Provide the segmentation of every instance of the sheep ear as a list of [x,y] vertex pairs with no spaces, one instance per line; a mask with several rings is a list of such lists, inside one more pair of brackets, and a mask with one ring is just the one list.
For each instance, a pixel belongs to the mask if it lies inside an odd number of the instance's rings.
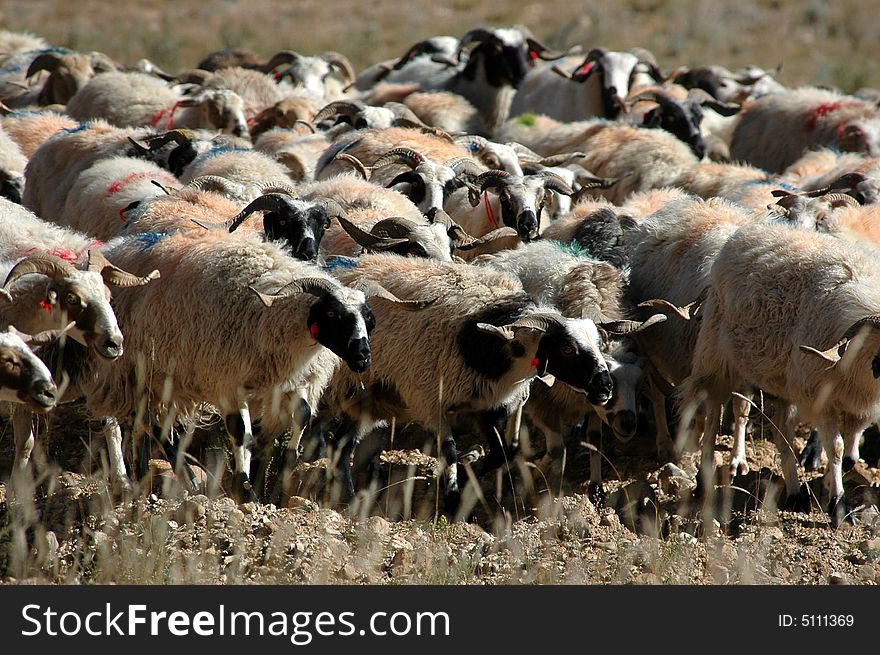
[[547,374],[536,378],[547,386],[552,388],[555,383],[556,379],[552,374]]
[[803,353],[814,355],[830,363],[832,366],[837,364],[843,356],[849,343],[849,339],[843,339],[830,348],[824,351],[819,351],[818,349],[805,345],[800,345],[799,348]]

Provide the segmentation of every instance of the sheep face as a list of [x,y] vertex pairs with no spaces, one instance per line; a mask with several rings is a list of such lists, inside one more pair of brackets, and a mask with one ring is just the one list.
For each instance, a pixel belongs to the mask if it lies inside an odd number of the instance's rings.
[[375,325],[375,318],[362,293],[353,291],[349,293],[360,294],[360,302],[345,302],[334,294],[324,294],[312,304],[307,321],[308,328],[313,338],[341,358],[352,371],[358,373],[366,371],[372,362],[370,339],[370,335]]
[[296,258],[306,261],[313,261],[317,255],[320,244],[326,229],[330,227],[330,218],[326,207],[319,205],[303,208],[289,206],[287,212],[272,211],[264,213],[263,222],[263,228],[268,240],[276,241],[280,240],[286,242]]
[[78,270],[75,277],[66,278],[61,282],[51,281],[47,288],[47,300],[53,313],[57,312],[60,316],[59,325],[64,325],[73,320],[74,326],[69,334],[76,341],[92,349],[101,357],[112,360],[121,356],[123,352],[123,337],[110,304],[110,293],[99,273]]
[[705,143],[700,128],[703,117],[703,112],[699,102],[692,99],[679,102],[666,102],[648,111],[643,118],[643,127],[664,129],[669,132],[688,145],[696,157],[702,159],[706,151]]
[[622,442],[630,441],[636,434],[637,429],[638,403],[642,385],[644,380],[644,362],[632,352],[627,352],[620,357],[608,358],[607,362],[613,383],[613,392],[609,401],[603,406],[599,406],[594,409],[605,424],[611,427],[615,437]]
[[462,74],[465,79],[476,80],[481,63],[485,73],[486,80],[494,87],[511,86],[517,89],[528,71],[528,66],[532,61],[527,59],[528,52],[525,40],[521,32],[511,29],[496,29],[472,50]]
[[584,390],[590,403],[599,406],[606,404],[612,396],[613,384],[608,366],[601,352],[601,341],[597,327],[591,319],[563,319],[559,322],[551,323],[539,343],[536,357],[539,375],[550,374],[574,388]]
[[529,241],[538,237],[542,212],[546,201],[546,193],[541,179],[533,176],[525,176],[522,184],[508,185],[498,188],[498,192],[502,213],[503,224],[516,229],[518,234],[522,240]]
[[11,332],[1,332],[0,337],[0,400],[23,403],[27,405],[36,412],[46,412],[54,406],[57,400],[57,388],[47,367],[28,347],[19,335]]
[[0,171],[0,196],[4,197],[16,203],[21,204],[24,185],[24,179],[22,175],[17,173],[6,171]]

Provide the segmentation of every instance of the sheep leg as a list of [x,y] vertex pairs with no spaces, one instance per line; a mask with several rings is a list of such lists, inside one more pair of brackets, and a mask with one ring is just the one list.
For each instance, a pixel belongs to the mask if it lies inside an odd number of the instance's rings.
[[481,463],[479,469],[478,477],[497,469],[509,458],[511,451],[505,439],[508,432],[506,428],[507,422],[510,415],[506,408],[498,408],[479,412],[478,423],[481,432],[489,445],[488,453]]
[[782,505],[783,510],[809,513],[811,504],[809,491],[805,483],[800,482],[797,459],[790,440],[793,433],[796,410],[794,406],[777,399],[772,402],[775,408],[774,415],[777,425],[772,431],[774,442],[780,453],[782,470],[786,491],[786,497]]
[[650,383],[650,377],[648,384],[646,384],[644,392],[651,402],[655,422],[656,436],[656,445],[658,458],[658,462],[677,461],[675,444],[670,434],[666,409],[666,397],[655,385]]
[[816,471],[821,465],[822,445],[817,428],[812,428],[807,442],[801,451],[799,457],[799,461],[806,471]]
[[732,399],[732,412],[734,416],[734,423],[732,451],[730,466],[730,471],[731,477],[738,475],[746,475],[749,471],[749,466],[746,457],[745,443],[746,437],[746,429],[748,422],[750,406],[750,396],[744,397],[734,396]]
[[602,422],[597,413],[589,413],[585,418],[587,443],[591,445],[589,463],[590,478],[588,486],[588,497],[598,506],[603,506],[606,498],[602,476],[602,456],[601,451],[602,443]]
[[290,431],[290,437],[283,452],[278,474],[281,481],[282,492],[286,494],[291,487],[293,470],[300,458],[300,446],[302,438],[309,425],[312,415],[311,408],[305,398],[300,398],[292,413],[292,423]]
[[353,472],[352,455],[355,448],[368,428],[363,420],[359,423],[350,418],[345,417],[336,432],[338,436],[335,440],[333,460],[337,475],[331,491],[331,504],[347,504],[355,497],[355,490],[353,480]]
[[256,500],[254,490],[251,484],[250,475],[253,441],[253,431],[249,409],[246,400],[240,404],[238,414],[230,414],[225,417],[225,425],[233,448],[234,472],[237,486],[249,500]]
[[851,521],[849,508],[844,498],[844,491],[842,477],[842,466],[844,451],[844,440],[837,430],[836,420],[827,420],[817,426],[828,461],[826,472],[823,478],[823,487],[828,495],[827,512],[831,518],[831,526],[835,528],[839,526],[841,522],[848,519]]
[[860,458],[859,449],[862,433],[865,427],[862,421],[856,420],[845,415],[841,419],[841,431],[844,441],[844,452],[842,460],[842,472],[846,473],[853,469]]
[[122,432],[118,422],[114,417],[104,417],[101,421],[101,430],[104,434],[107,445],[108,455],[110,462],[110,473],[111,483],[120,490],[127,491],[131,489],[131,483],[127,475],[125,467],[122,449]]
[[703,428],[701,455],[697,481],[698,486],[697,495],[703,494],[703,515],[704,525],[715,517],[715,464],[714,459],[716,439],[718,435],[721,415],[721,404],[710,398],[707,402],[707,406]]
[[14,471],[17,473],[23,473],[27,468],[34,444],[33,413],[27,406],[18,403],[13,406],[12,416],[15,447],[15,464]]

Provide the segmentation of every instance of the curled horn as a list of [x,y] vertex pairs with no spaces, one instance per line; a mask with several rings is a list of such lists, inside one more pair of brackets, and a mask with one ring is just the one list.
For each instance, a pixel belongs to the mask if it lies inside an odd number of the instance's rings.
[[691,320],[694,316],[696,310],[695,308],[696,302],[680,307],[664,299],[651,299],[638,304],[638,307],[650,308],[668,312],[676,315],[680,317],[684,320]]
[[834,190],[840,190],[846,188],[853,189],[860,183],[867,179],[863,173],[855,172],[850,172],[842,175],[828,186],[805,193],[804,195],[811,197],[823,196]]
[[353,82],[356,78],[356,73],[349,59],[341,53],[334,51],[327,51],[320,56],[332,67],[336,67],[344,76],[343,83],[348,83]]
[[459,52],[465,47],[473,42],[477,42],[481,43],[492,38],[496,38],[494,32],[485,28],[476,28],[467,32],[460,41],[460,48]]
[[254,213],[260,211],[282,211],[290,207],[286,199],[280,194],[269,193],[258,197],[251,202],[229,221],[228,226],[228,231],[232,233],[250,216]]
[[639,332],[655,324],[663,322],[667,320],[667,316],[663,314],[655,314],[646,320],[641,322],[639,321],[623,320],[599,323],[596,325],[611,335],[622,336]]
[[10,325],[10,331],[14,330],[29,347],[33,349],[46,346],[66,335],[76,324],[75,322],[70,322],[64,328],[51,330],[42,331],[33,335],[29,335],[16,330]]
[[26,78],[30,78],[38,72],[44,70],[51,73],[57,70],[57,68],[65,63],[65,57],[56,53],[47,52],[39,55],[32,61],[26,72]]
[[407,165],[411,168],[415,168],[425,161],[425,157],[416,151],[409,148],[405,148],[401,147],[392,149],[381,156],[373,163],[372,168],[376,169],[384,165],[395,163],[402,163]]
[[199,191],[210,191],[222,194],[226,194],[230,193],[231,187],[231,181],[225,178],[215,175],[204,175],[195,178],[189,182],[188,186]]
[[280,184],[272,182],[262,184],[259,188],[261,194],[266,194],[275,193],[289,196],[295,198],[299,198],[299,193],[297,189],[291,185]]
[[587,153],[579,152],[571,152],[567,153],[563,153],[541,158],[536,163],[546,167],[550,167],[561,166],[571,162],[571,161],[585,157]]
[[532,37],[527,37],[526,42],[530,53],[545,61],[559,59],[565,56],[565,52],[555,50],[551,50],[545,46],[536,39]]
[[124,288],[129,287],[142,286],[160,277],[160,271],[156,270],[151,271],[148,275],[141,277],[125,271],[109,262],[103,254],[98,249],[89,249],[88,256],[87,271],[99,273],[106,284]]
[[469,240],[454,244],[456,249],[463,250],[471,250],[495,240],[503,238],[518,237],[518,233],[514,228],[508,227],[501,227],[490,232],[478,238],[469,237]]
[[415,311],[422,309],[436,302],[436,298],[428,300],[404,300],[399,298],[377,282],[368,280],[360,280],[354,286],[354,288],[363,292],[367,298],[378,297],[395,303],[406,309]]
[[572,196],[575,192],[567,182],[562,177],[551,171],[544,170],[537,174],[544,182],[544,188],[568,196]]
[[446,166],[453,170],[457,177],[466,177],[470,178],[478,176],[484,172],[483,168],[479,164],[469,157],[460,157],[454,158],[446,162]]
[[281,65],[291,65],[301,58],[300,54],[294,51],[288,50],[281,50],[273,55],[267,62],[257,68],[264,73],[269,73],[273,71]]
[[333,116],[339,114],[344,116],[350,119],[364,110],[364,105],[356,101],[334,101],[324,107],[313,117],[312,122],[316,124]]
[[561,325],[560,315],[543,312],[535,312],[521,318],[510,324],[499,326],[483,323],[478,323],[477,328],[481,331],[498,336],[508,341],[512,340],[515,336],[516,332],[523,329],[529,329],[544,332],[548,331],[553,324]]
[[640,92],[624,101],[626,105],[632,105],[640,101],[652,101],[664,106],[677,102],[667,91],[654,87]]
[[143,140],[147,143],[149,151],[154,152],[166,144],[173,141],[179,145],[185,145],[191,143],[197,139],[195,132],[187,129],[182,129],[178,128],[161,134],[148,137]]
[[14,281],[26,274],[35,273],[45,275],[59,283],[76,272],[75,268],[68,262],[48,253],[31,253],[17,263],[10,271],[4,283],[2,290],[7,298],[11,297],[9,293]]
[[292,281],[280,289],[274,294],[263,294],[251,286],[247,287],[256,294],[266,307],[271,307],[276,300],[283,299],[299,293],[305,293],[320,297],[326,294],[335,295],[337,287],[332,281],[326,278],[318,277],[306,277]]
[[347,153],[340,152],[335,155],[334,159],[348,163],[363,176],[364,180],[369,180],[371,175],[372,168],[366,166],[356,157]]
[[727,103],[721,102],[703,89],[699,88],[693,88],[688,91],[688,98],[697,102],[702,106],[708,107],[717,113],[724,116],[731,116],[737,113],[741,110],[741,105],[734,103]]
[[364,248],[371,250],[386,250],[409,242],[410,238],[392,238],[381,233],[383,227],[375,232],[366,232],[343,216],[336,217],[340,224],[349,236],[357,243]]
[[833,365],[837,363],[843,357],[852,338],[858,334],[866,325],[873,329],[880,329],[880,315],[871,315],[860,319],[851,325],[846,331],[841,339],[829,349],[823,351],[804,345],[800,345],[800,350],[805,353],[817,356],[827,361]]
[[490,188],[501,186],[509,186],[516,178],[506,171],[498,170],[491,170],[483,173],[476,177],[474,183],[479,187],[481,192],[483,192]]

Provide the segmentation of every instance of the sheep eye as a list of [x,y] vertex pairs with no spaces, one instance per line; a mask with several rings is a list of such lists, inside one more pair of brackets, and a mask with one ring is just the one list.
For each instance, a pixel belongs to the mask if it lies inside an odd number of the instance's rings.
[[286,226],[286,220],[281,220],[279,223],[279,225],[283,227]]
[[336,313],[334,311],[330,310],[328,310],[326,314],[326,317],[330,319],[332,319],[336,317]]
[[562,351],[561,351],[564,356],[569,357],[573,356],[574,355],[576,351],[574,347],[571,344],[563,346]]
[[331,224],[331,223],[330,219],[328,219],[324,222],[323,227],[325,230],[330,228]]
[[74,294],[69,294],[66,298],[66,303],[71,306],[78,305],[80,304],[80,300],[78,296]]

